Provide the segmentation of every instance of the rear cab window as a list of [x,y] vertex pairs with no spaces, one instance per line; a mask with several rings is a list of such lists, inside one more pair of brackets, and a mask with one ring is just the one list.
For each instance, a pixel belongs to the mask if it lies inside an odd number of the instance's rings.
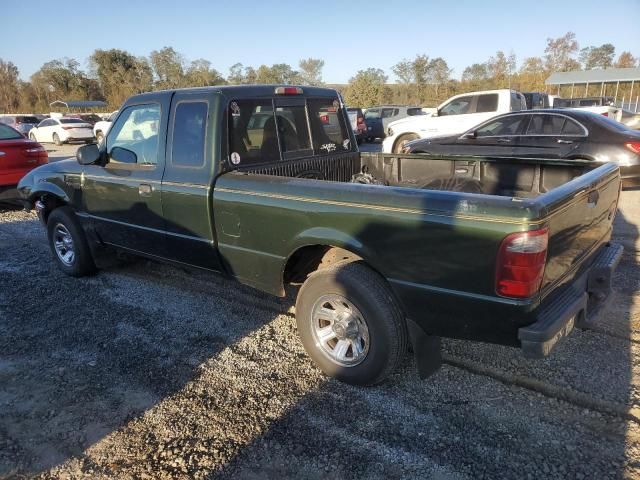
[[478,113],[492,112],[496,112],[498,108],[498,102],[499,98],[498,94],[483,94],[477,96],[477,104],[475,112]]
[[233,100],[229,103],[228,114],[229,142],[229,157],[232,167],[238,167],[340,152],[354,151],[355,147],[351,144],[350,127],[346,122],[338,99],[329,97],[321,98],[310,98],[298,97],[287,105],[287,100],[282,98],[270,99],[241,99]]

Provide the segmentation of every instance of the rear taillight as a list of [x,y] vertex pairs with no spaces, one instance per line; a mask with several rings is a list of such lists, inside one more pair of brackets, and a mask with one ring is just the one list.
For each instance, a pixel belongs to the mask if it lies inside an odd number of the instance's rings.
[[600,115],[607,117],[609,116],[609,112],[605,112]]
[[630,143],[625,143],[625,146],[630,150],[637,154],[640,154],[640,142],[628,142]]
[[357,124],[360,125],[364,123],[364,118],[362,117],[358,117],[357,120]]
[[62,126],[62,128],[66,130],[70,130],[76,127],[72,126]]
[[520,232],[508,235],[502,242],[498,255],[496,267],[496,293],[501,296],[513,298],[529,298],[538,292],[542,283],[547,254],[548,240],[548,228],[524,232]]

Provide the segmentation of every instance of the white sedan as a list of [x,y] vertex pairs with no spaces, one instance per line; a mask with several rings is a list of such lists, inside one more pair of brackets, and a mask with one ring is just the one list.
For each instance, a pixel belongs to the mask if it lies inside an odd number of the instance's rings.
[[89,143],[94,142],[94,136],[92,127],[89,123],[77,118],[70,118],[63,117],[59,118],[49,118],[44,120],[30,130],[29,135],[29,139],[43,143],[48,143],[52,142],[58,145],[72,141],[82,141]]

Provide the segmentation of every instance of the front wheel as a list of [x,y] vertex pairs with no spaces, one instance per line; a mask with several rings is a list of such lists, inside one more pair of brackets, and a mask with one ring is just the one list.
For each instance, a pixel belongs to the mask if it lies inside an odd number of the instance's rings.
[[393,149],[393,153],[399,154],[403,153],[403,149],[406,144],[411,141],[418,139],[419,135],[412,133],[402,135],[397,139]]
[[72,211],[69,207],[61,207],[54,210],[50,215],[47,222],[47,228],[49,243],[56,262],[61,270],[70,276],[79,277],[93,273],[96,269],[88,243],[83,230]]
[[64,143],[60,140],[60,139],[57,133],[54,133],[53,136],[53,141],[55,145],[60,146]]
[[407,328],[402,312],[389,288],[379,275],[360,262],[338,264],[317,271],[310,275],[301,288],[296,301],[296,317],[299,335],[308,354],[324,373],[347,383],[357,385],[372,385],[383,381],[397,368],[407,350]]

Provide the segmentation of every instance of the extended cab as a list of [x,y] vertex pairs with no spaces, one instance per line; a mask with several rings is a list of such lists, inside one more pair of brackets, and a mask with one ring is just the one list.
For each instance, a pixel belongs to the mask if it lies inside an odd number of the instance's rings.
[[407,142],[418,139],[444,135],[460,134],[481,123],[499,114],[528,109],[524,94],[512,90],[504,89],[473,92],[457,95],[444,102],[430,115],[423,115],[408,117],[389,124],[383,144],[383,152],[390,153],[401,153],[404,146]]
[[[77,157],[38,168],[24,177],[18,187],[27,208],[35,208],[46,227],[54,259],[62,270],[77,277],[94,272],[104,254],[117,249],[175,264],[218,272],[273,295],[284,296],[286,285],[299,286],[296,304],[297,330],[308,353],[325,373],[354,384],[372,384],[383,380],[401,361],[411,340],[422,377],[439,367],[439,337],[456,337],[521,347],[527,356],[542,357],[607,295],[622,248],[609,242],[620,189],[618,166],[558,161],[372,154],[359,154],[344,105],[336,90],[312,87],[230,86],[155,92],[134,96],[124,104],[102,144],[80,147]],[[143,139],[130,135],[137,130]]]

